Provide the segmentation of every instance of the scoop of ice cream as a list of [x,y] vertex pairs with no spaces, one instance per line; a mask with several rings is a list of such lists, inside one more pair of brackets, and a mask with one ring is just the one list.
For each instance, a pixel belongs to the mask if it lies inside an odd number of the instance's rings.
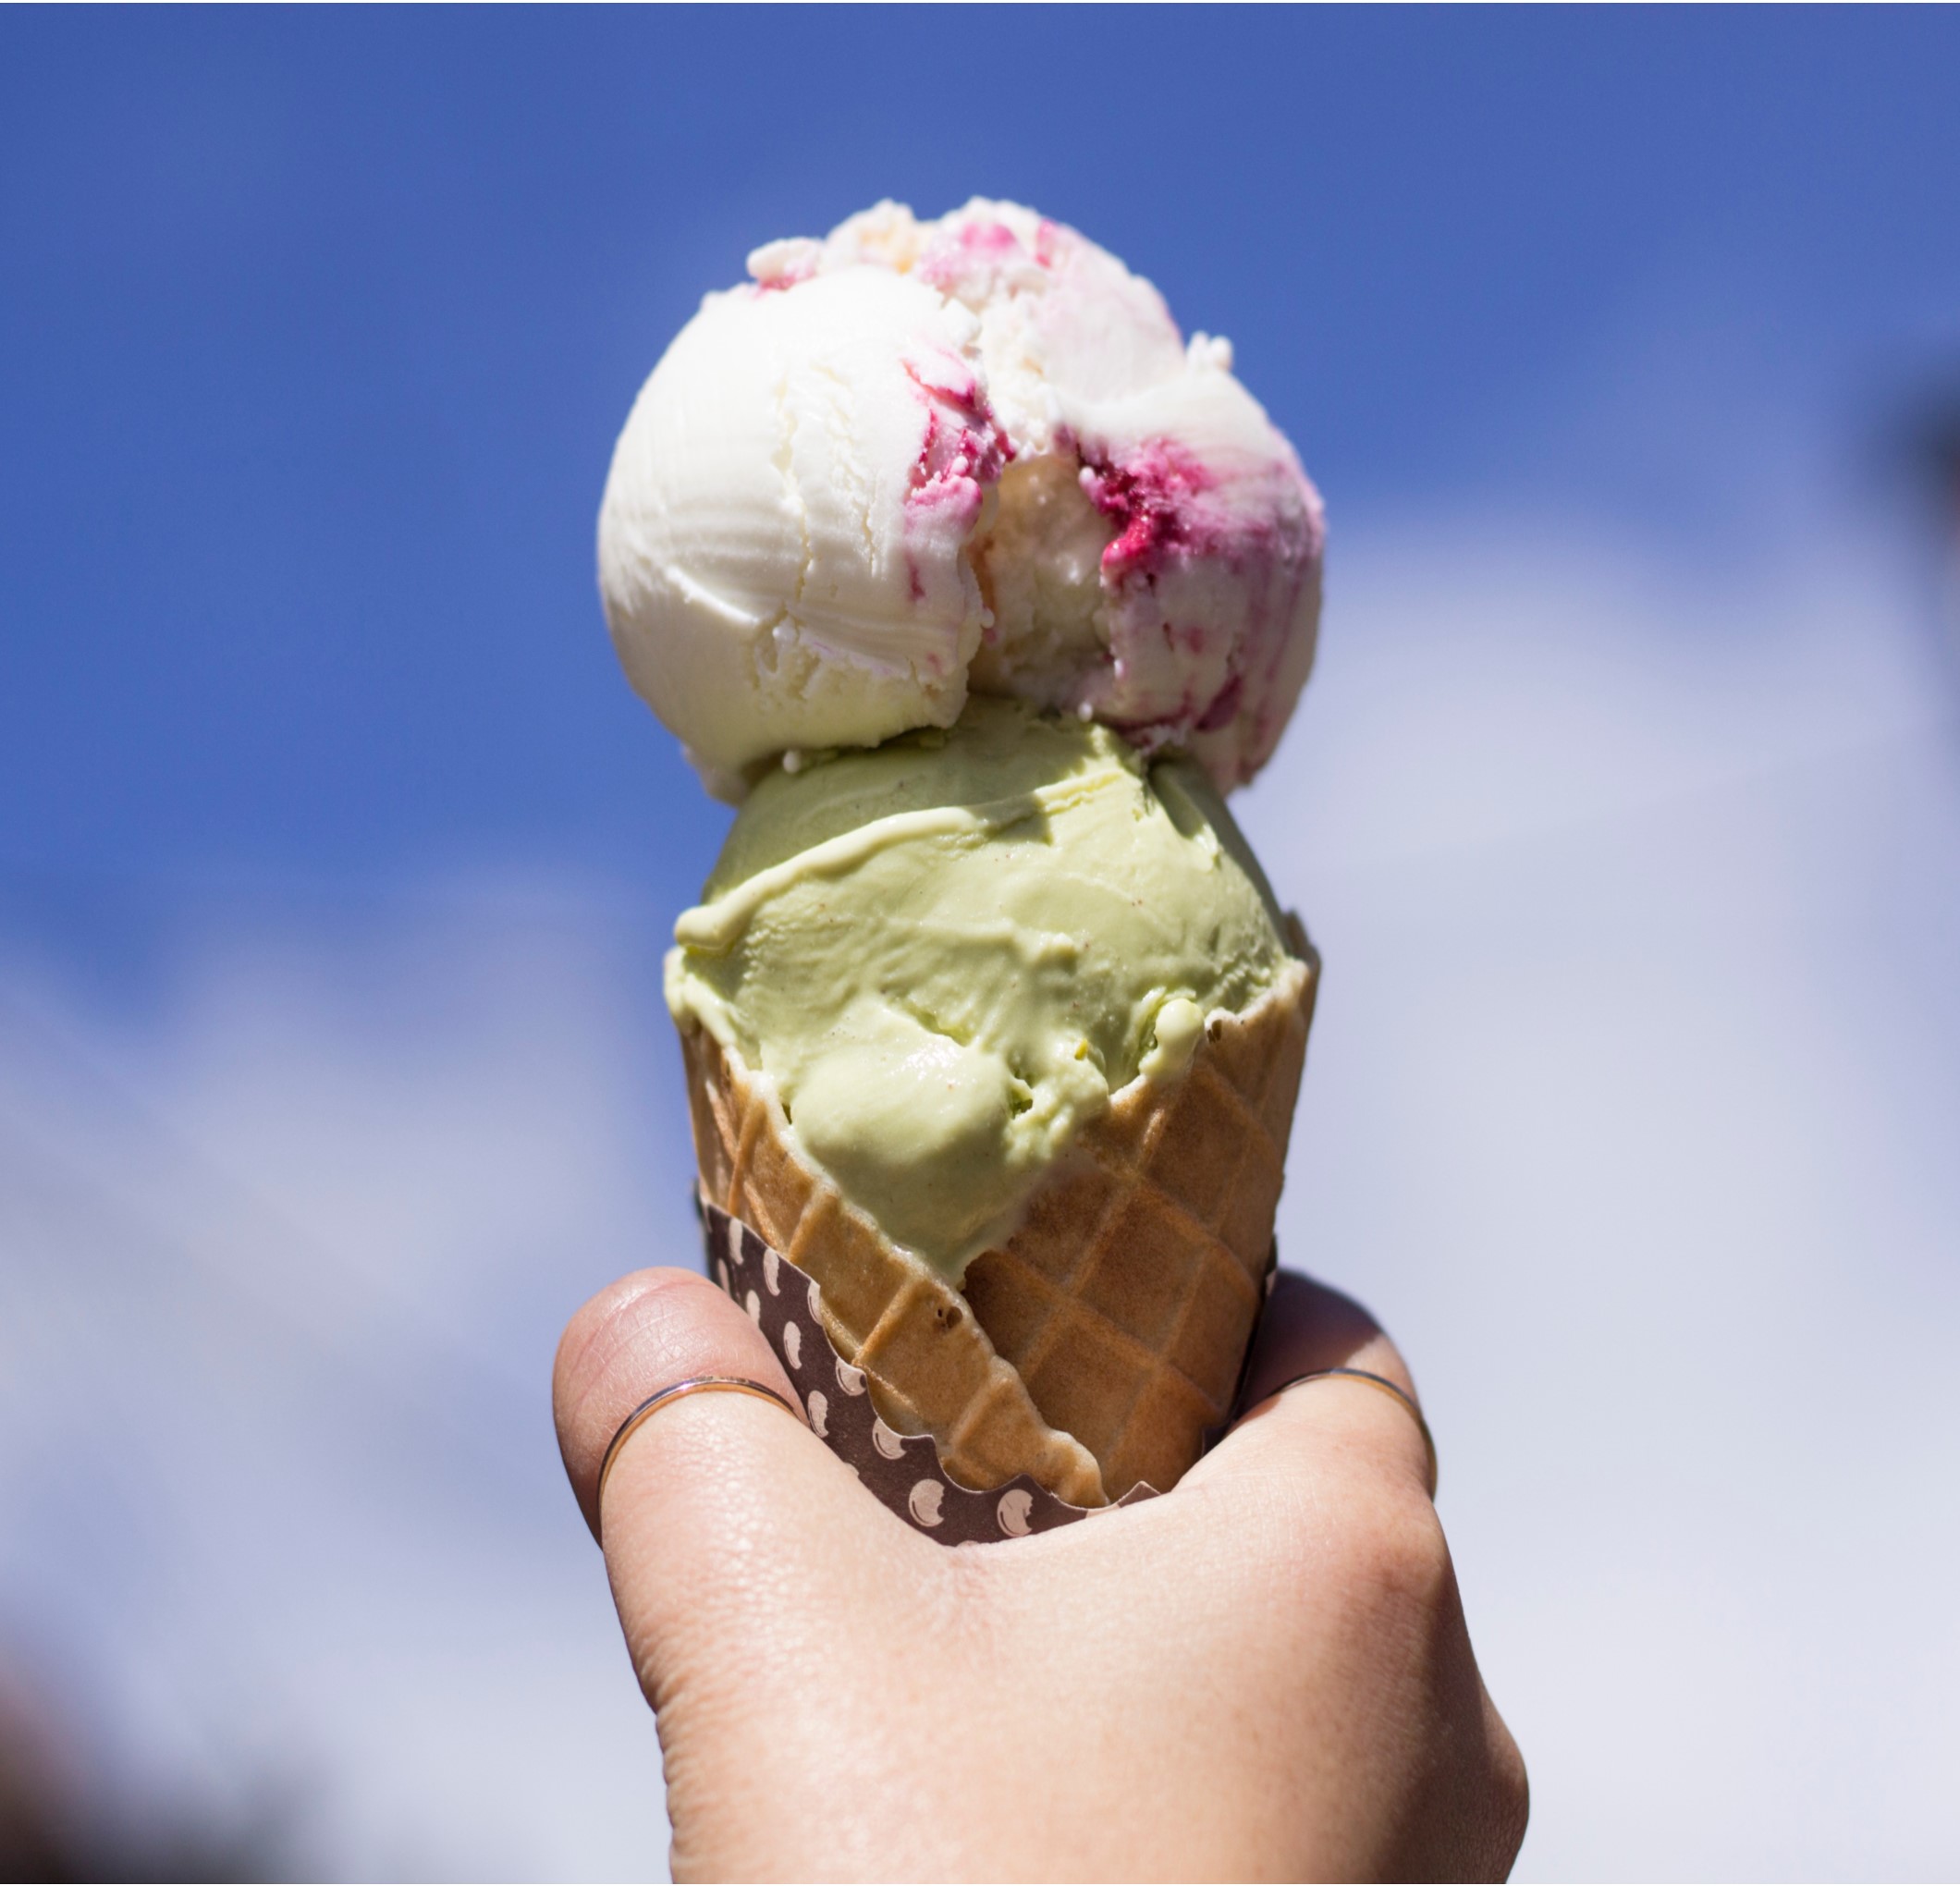
[[1196,335],[1187,347],[1155,288],[1084,237],[1017,205],[977,201],[935,223],[888,203],[847,221],[827,239],[776,242],[751,256],[752,284],[707,299],[643,387],[617,448],[600,517],[600,579],[608,621],[629,675],[719,791],[738,797],[745,775],[786,751],[871,744],[916,727],[951,725],[970,692],[1011,696],[1105,722],[1144,753],[1187,752],[1225,790],[1251,778],[1274,749],[1312,664],[1320,592],[1322,508],[1286,441],[1233,376],[1229,345]]
[[667,997],[678,1021],[699,1021],[778,1092],[802,1152],[889,1236],[956,1280],[971,1258],[1007,1237],[1027,1195],[1073,1134],[1130,1082],[1181,1072],[1213,1011],[1242,1012],[1277,982],[1291,957],[1269,888],[1206,774],[1182,759],[1151,764],[1109,729],[1012,703],[976,699],[955,726],[764,776],[743,806],[699,907],[681,916],[667,967]]

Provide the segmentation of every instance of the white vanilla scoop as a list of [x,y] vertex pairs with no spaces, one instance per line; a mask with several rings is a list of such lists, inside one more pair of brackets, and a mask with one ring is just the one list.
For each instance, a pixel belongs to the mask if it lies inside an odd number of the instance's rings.
[[1155,288],[1090,241],[1017,205],[977,201],[933,224],[888,202],[845,222],[827,239],[775,242],[750,257],[751,284],[708,297],[643,388],[616,450],[599,520],[599,577],[608,621],[628,674],[720,794],[738,798],[754,767],[797,751],[874,744],[913,728],[952,724],[971,690],[1072,710],[1112,726],[1141,749],[1190,752],[1225,790],[1249,779],[1273,751],[1312,665],[1324,530],[1319,501],[1285,440],[1232,375],[1229,345],[1198,336],[1186,348]]

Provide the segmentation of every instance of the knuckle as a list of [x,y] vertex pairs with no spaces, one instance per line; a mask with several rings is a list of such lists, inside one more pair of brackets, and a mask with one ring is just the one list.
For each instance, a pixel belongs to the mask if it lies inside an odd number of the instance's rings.
[[1389,1602],[1432,1610],[1453,1586],[1453,1570],[1446,1539],[1434,1505],[1416,1488],[1378,1487],[1366,1523],[1354,1533],[1354,1574],[1365,1587]]
[[689,1285],[713,1290],[713,1286],[694,1273],[670,1269],[644,1269],[621,1278],[589,1299],[572,1317],[560,1341],[556,1372],[563,1389],[584,1389],[604,1373],[642,1333],[672,1324],[677,1317],[684,1316],[692,1300]]
[[714,1283],[695,1273],[665,1269],[639,1272],[607,1306],[595,1345],[611,1369],[631,1378],[635,1387],[655,1386],[690,1373],[711,1372],[734,1353],[746,1352],[753,1328]]
[[1490,1736],[1492,1818],[1497,1843],[1504,1852],[1506,1868],[1522,1844],[1529,1819],[1530,1794],[1528,1775],[1522,1753],[1513,1734],[1492,1709]]
[[573,1318],[560,1345],[554,1376],[554,1398],[562,1451],[590,1522],[595,1495],[592,1483],[608,1442],[635,1405],[655,1390],[694,1374],[756,1375],[768,1381],[774,1363],[752,1321],[713,1283],[697,1273],[664,1268],[642,1271],[620,1280],[589,1301]]

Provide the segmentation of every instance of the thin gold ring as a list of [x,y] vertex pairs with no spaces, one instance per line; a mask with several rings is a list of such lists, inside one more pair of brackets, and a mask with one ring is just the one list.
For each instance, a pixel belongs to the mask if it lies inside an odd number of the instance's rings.
[[1346,1366],[1338,1366],[1307,1372],[1280,1383],[1261,1400],[1268,1400],[1301,1383],[1333,1378],[1355,1379],[1390,1394],[1414,1417],[1419,1428],[1427,1454],[1429,1497],[1435,1499],[1439,1482],[1437,1450],[1430,1428],[1418,1404],[1411,1394],[1390,1379],[1370,1371]]
[[598,1477],[598,1497],[602,1501],[606,1480],[626,1440],[655,1414],[671,1403],[698,1392],[727,1391],[765,1399],[786,1410],[801,1422],[803,1416],[779,1391],[748,1378],[705,1376],[685,1379],[656,1391],[632,1410],[619,1426],[604,1455]]

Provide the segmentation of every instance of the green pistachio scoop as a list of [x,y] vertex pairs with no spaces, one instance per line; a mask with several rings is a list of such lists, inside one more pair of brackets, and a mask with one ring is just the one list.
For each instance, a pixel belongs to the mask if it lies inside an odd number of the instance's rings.
[[1073,1135],[1133,1080],[1168,1080],[1183,1070],[1212,1011],[1243,1012],[1280,980],[1291,955],[1270,888],[1218,794],[1199,768],[1175,759],[1148,765],[1112,730],[1010,702],[974,699],[955,728],[908,734],[875,749],[814,756],[765,777],[742,806],[699,906],[681,916],[666,966],[666,996],[678,1023],[698,1022],[778,1094],[802,1152],[891,1238],[956,1282],[970,1259],[1011,1235],[1029,1194]]

